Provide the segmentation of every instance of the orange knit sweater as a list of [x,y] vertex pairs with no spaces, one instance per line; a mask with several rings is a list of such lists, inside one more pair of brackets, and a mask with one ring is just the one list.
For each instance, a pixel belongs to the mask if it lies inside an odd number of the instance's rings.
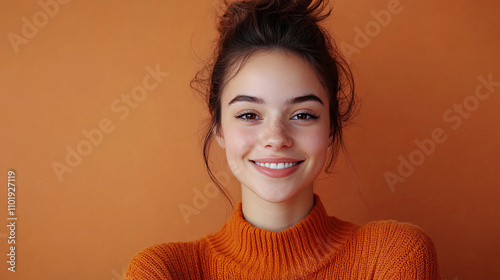
[[418,227],[410,224],[393,221],[379,221],[360,226],[328,216],[318,196],[314,194],[315,204],[308,216],[296,225],[281,232],[273,232],[254,227],[244,220],[241,208],[241,202],[237,203],[237,208],[219,231],[192,242],[165,243],[148,248],[137,254],[130,263],[125,278],[126,280],[149,279],[385,279],[441,279],[434,245],[430,238]]

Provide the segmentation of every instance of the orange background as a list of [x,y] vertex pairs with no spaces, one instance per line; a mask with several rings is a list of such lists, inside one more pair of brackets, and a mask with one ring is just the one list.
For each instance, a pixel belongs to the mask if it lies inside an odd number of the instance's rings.
[[[212,189],[202,163],[200,139],[206,111],[200,97],[189,88],[189,82],[209,54],[210,43],[215,38],[214,13],[220,6],[216,1],[72,1],[56,6],[60,9],[45,22],[38,1],[4,1],[0,13],[0,66],[1,124],[0,151],[2,180],[7,181],[7,170],[15,169],[17,186],[16,273],[7,272],[7,226],[0,226],[0,279],[120,279],[132,256],[139,251],[156,243],[194,240],[219,229],[231,212],[222,195],[209,197],[203,205],[198,204],[196,192]],[[498,275],[500,218],[499,203],[499,121],[500,87],[494,87],[489,97],[473,104],[479,75],[500,82],[499,3],[494,1],[419,1],[401,0],[399,10],[385,26],[376,25],[373,13],[385,9],[394,0],[360,1],[336,0],[333,15],[325,23],[338,41],[355,46],[356,30],[370,28],[369,42],[350,56],[356,77],[362,108],[354,124],[346,129],[346,141],[360,196],[353,183],[349,166],[340,158],[334,175],[320,177],[315,190],[322,198],[330,215],[361,224],[372,220],[395,219],[419,224],[433,239],[437,247],[443,279],[495,279]],[[418,148],[414,141],[430,138],[435,128],[442,128],[446,137],[413,173],[391,189],[383,175],[387,171],[397,173],[400,155],[406,159]],[[66,165],[67,147],[84,149],[86,138],[82,132],[99,128],[99,122],[107,117],[114,128],[77,164],[59,180],[52,166],[55,161]],[[149,65],[153,69],[158,66],[161,71],[170,73],[125,115],[112,109],[112,104],[123,106],[121,95],[131,96],[131,90],[142,83]],[[236,202],[240,199],[239,186],[219,157],[214,168],[225,181]],[[33,23],[34,16],[40,26],[35,34],[16,47],[11,42],[12,33],[23,36],[23,17]],[[465,100],[474,108],[466,118],[452,112],[453,122],[444,120],[443,114]],[[0,198],[1,224],[7,223],[7,188],[4,182]],[[179,209],[180,205],[198,207],[198,213],[184,218]]]

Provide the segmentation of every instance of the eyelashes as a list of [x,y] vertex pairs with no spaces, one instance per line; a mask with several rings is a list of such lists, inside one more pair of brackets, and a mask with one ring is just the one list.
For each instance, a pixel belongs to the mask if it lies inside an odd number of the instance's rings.
[[[306,111],[302,111],[295,114],[291,117],[292,120],[311,121],[319,118],[319,115],[312,113],[314,112]],[[245,121],[250,121],[261,120],[262,118],[256,113],[252,111],[242,111],[233,116],[236,118]]]
[[292,119],[305,120],[318,119],[319,117],[320,116],[310,113],[298,113],[292,117]]
[[236,118],[240,119],[244,121],[248,121],[261,119],[261,118],[257,116],[257,114],[251,111],[244,111],[236,114],[235,117]]

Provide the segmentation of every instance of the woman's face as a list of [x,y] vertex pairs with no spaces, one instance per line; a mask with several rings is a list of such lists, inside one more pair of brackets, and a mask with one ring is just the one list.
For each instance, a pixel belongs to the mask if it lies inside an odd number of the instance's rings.
[[312,188],[312,183],[321,171],[326,159],[327,149],[330,143],[329,108],[328,97],[314,69],[304,60],[293,53],[273,51],[255,53],[240,69],[238,73],[227,83],[221,97],[221,129],[217,139],[221,147],[225,149],[228,163],[231,170],[242,185],[242,188],[247,188],[263,200],[276,203],[288,200],[306,188]]

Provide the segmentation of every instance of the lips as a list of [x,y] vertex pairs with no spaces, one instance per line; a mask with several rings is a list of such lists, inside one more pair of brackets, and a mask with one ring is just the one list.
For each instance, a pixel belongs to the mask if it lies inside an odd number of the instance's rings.
[[281,157],[279,158],[275,157],[277,158],[266,158],[250,160],[250,161],[254,162],[265,163],[277,163],[294,162],[299,162],[304,161],[298,159]]
[[260,166],[261,166],[272,169],[283,169],[291,167],[296,165],[300,162],[294,162],[276,163],[263,163],[255,162],[254,160],[254,163]]
[[294,173],[298,169],[300,165],[304,160],[300,160],[289,158],[266,158],[262,159],[250,160],[255,168],[261,173],[269,177],[274,178],[281,178],[286,177]]

